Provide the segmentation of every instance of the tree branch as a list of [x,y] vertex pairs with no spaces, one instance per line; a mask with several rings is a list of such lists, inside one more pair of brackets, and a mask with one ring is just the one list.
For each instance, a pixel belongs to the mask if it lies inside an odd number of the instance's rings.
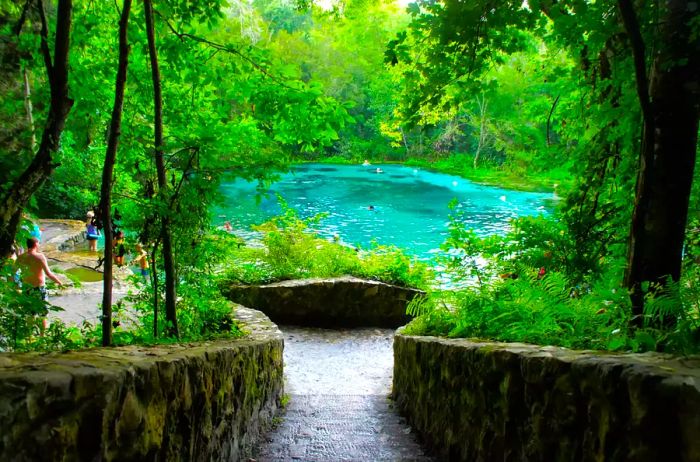
[[[226,45],[217,43],[189,33],[178,32],[168,20],[159,12],[156,9],[155,12],[164,22],[174,35],[175,34],[183,43],[185,38],[196,42],[204,44],[218,51],[222,51],[239,57],[251,65],[255,69],[265,76],[269,78],[284,87],[294,91],[302,91],[297,88],[292,87],[271,73],[265,68],[256,62],[251,58],[236,48]],[[212,58],[212,54],[207,60]]]
[[53,93],[54,83],[54,73],[52,61],[48,43],[48,29],[46,17],[44,9],[43,0],[37,0],[37,6],[41,22],[41,30],[40,35],[41,39],[40,44],[40,50],[44,60],[47,71],[48,78],[52,93]]
[[546,134],[547,146],[550,146],[551,142],[550,142],[551,120],[554,111],[557,105],[560,98],[559,94],[554,101],[549,112],[549,114],[547,119],[546,130]]
[[19,36],[26,20],[27,14],[29,9],[31,5],[32,0],[26,0],[24,5],[22,11],[21,15],[17,23],[13,29],[14,36]]
[[632,49],[635,71],[636,85],[642,111],[644,118],[647,123],[652,123],[653,119],[652,107],[649,95],[649,83],[647,75],[647,70],[645,54],[645,46],[637,18],[631,0],[618,0],[618,5],[625,29],[629,37]]

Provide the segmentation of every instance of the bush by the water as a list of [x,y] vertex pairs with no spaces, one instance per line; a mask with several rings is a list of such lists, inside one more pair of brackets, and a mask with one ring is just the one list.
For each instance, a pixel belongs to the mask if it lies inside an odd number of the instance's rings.
[[368,250],[359,249],[321,238],[313,232],[313,226],[324,216],[320,215],[301,220],[291,208],[285,208],[285,213],[258,227],[264,234],[264,248],[246,247],[233,251],[232,264],[226,276],[227,280],[245,284],[261,284],[290,279],[342,276],[350,275],[407,287],[427,289],[433,278],[432,273],[426,264],[416,261],[396,247],[374,245]]
[[679,353],[691,353],[700,351],[698,332],[700,328],[700,275],[695,265],[690,265],[679,283],[670,282],[663,289],[647,294],[644,317],[636,323],[631,322],[630,297],[620,282],[624,261],[614,254],[581,256],[587,251],[570,238],[557,220],[541,218],[524,218],[516,220],[511,232],[505,236],[478,237],[461,226],[459,220],[453,219],[450,226],[450,236],[444,248],[452,255],[447,265],[455,279],[471,281],[469,287],[454,291],[436,291],[410,304],[409,312],[417,317],[405,329],[406,334],[477,338],[511,342],[523,342],[572,348],[620,351],[661,351]]

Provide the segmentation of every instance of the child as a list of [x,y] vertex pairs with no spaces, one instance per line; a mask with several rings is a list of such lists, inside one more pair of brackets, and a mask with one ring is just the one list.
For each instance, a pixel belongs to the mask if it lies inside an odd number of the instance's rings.
[[124,257],[126,253],[125,246],[125,242],[124,235],[123,231],[118,231],[116,235],[115,234],[115,239],[113,243],[113,247],[115,250],[114,256],[114,261],[117,266],[121,267],[124,263]]
[[140,243],[135,245],[136,255],[134,260],[139,266],[141,275],[147,280],[149,276],[149,269],[148,254]]

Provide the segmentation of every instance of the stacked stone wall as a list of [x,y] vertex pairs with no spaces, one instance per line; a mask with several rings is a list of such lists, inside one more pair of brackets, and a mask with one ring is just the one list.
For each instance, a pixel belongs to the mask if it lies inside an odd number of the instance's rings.
[[268,427],[278,406],[283,389],[282,357],[283,340],[278,328],[259,312],[238,306],[235,314],[251,334],[243,339],[148,347],[140,346],[94,349],[63,353],[0,354],[0,460],[15,461],[103,461],[153,460],[167,461],[242,460],[249,454],[260,433]]
[[573,351],[561,348],[407,336],[398,332],[394,342],[393,394],[400,410],[437,453],[450,460],[481,461],[700,461],[700,358],[678,358],[657,354],[613,354]]
[[222,292],[232,301],[261,310],[275,322],[280,324],[325,327],[385,327],[396,328],[410,321],[411,317],[406,314],[406,307],[413,298],[424,293],[415,289],[400,287],[371,280],[365,280],[353,277],[337,277],[339,278],[291,280],[266,285],[246,286],[231,284],[222,288]]

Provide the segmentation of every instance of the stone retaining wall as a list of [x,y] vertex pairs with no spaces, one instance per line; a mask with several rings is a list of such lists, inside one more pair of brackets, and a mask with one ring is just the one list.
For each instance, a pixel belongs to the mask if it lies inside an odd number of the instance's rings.
[[232,301],[261,310],[275,322],[281,324],[326,327],[388,327],[395,328],[405,324],[412,319],[406,313],[406,306],[415,296],[424,293],[415,289],[399,287],[372,280],[365,280],[353,277],[340,277],[338,278],[293,280],[258,286],[242,286],[233,284],[222,288],[222,293]]
[[487,461],[700,461],[700,357],[679,359],[657,354],[611,354],[573,351],[562,348],[405,336],[398,332],[394,342],[393,394],[399,408],[409,421],[442,456],[450,460]]
[[279,402],[283,388],[282,358],[283,340],[280,331],[261,313],[238,306],[235,314],[252,334],[244,339],[149,347],[100,348],[74,352],[43,354],[0,354],[0,461],[126,461],[130,460],[161,461],[240,460],[249,454],[259,435],[270,423]]

